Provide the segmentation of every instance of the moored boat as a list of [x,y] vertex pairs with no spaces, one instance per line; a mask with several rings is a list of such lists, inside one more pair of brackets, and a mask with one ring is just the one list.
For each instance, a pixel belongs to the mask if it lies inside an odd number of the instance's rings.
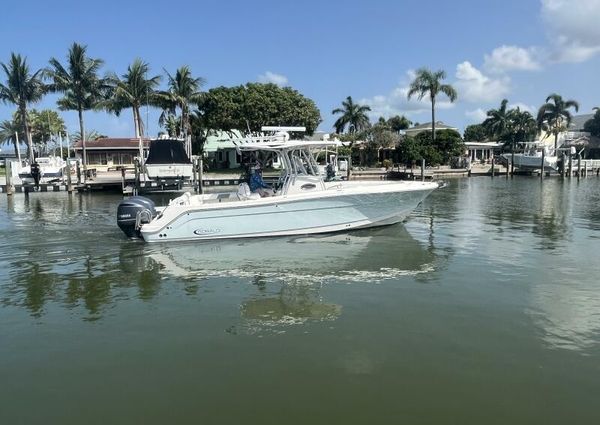
[[519,169],[524,171],[541,170],[542,166],[542,158],[545,169],[557,171],[558,167],[558,158],[552,150],[548,146],[541,142],[533,142],[525,144],[524,152],[511,154],[512,153],[503,154],[503,158],[510,164],[514,156],[514,166]]
[[176,139],[156,139],[150,141],[149,153],[144,163],[146,174],[151,180],[191,180],[193,171],[192,163],[185,150],[183,141]]
[[51,157],[42,157],[36,158],[33,164],[21,168],[18,173],[19,177],[24,184],[31,184],[60,182],[63,181],[66,171],[66,163],[62,158],[53,156]]

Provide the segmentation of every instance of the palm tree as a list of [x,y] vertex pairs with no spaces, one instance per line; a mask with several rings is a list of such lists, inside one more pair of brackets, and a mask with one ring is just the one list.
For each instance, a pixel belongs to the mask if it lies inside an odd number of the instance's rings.
[[187,139],[187,135],[191,133],[190,122],[190,104],[196,104],[200,101],[202,93],[200,89],[206,83],[203,77],[193,78],[191,70],[188,66],[183,66],[176,70],[175,75],[171,75],[168,71],[166,71],[168,82],[168,90],[157,93],[157,103],[162,105],[164,110],[169,112],[174,115],[177,108],[181,111],[181,118],[180,135]]
[[487,117],[482,124],[486,132],[489,136],[498,140],[501,140],[505,138],[509,129],[511,121],[510,112],[507,107],[508,103],[508,99],[503,99],[499,109],[491,109],[487,111]]
[[127,71],[120,80],[116,75],[111,78],[115,87],[113,97],[109,100],[107,109],[118,116],[123,108],[132,108],[136,138],[144,136],[144,125],[140,110],[142,106],[155,104],[155,96],[156,90],[161,80],[161,76],[158,75],[148,78],[149,64],[138,58],[128,67]]
[[347,125],[349,134],[353,134],[369,127],[370,123],[367,113],[372,109],[366,105],[361,105],[354,102],[351,96],[348,96],[342,103],[342,108],[337,108],[332,111],[332,114],[343,114],[335,121],[334,126],[337,134],[344,132]]
[[50,59],[51,68],[46,71],[47,75],[52,79],[51,90],[63,93],[63,97],[58,101],[59,109],[64,110],[76,110],[78,114],[80,131],[83,153],[83,166],[85,171],[87,165],[86,142],[83,114],[84,110],[97,109],[106,97],[110,88],[109,80],[99,77],[98,73],[104,61],[100,59],[87,57],[87,47],[73,42],[68,52],[66,65],[64,66],[55,58]]
[[27,61],[27,59],[18,54],[12,53],[8,64],[0,64],[6,75],[6,84],[0,84],[0,101],[16,105],[21,119],[21,123],[28,147],[28,155],[31,162],[33,162],[34,158],[32,138],[27,117],[27,108],[29,104],[40,101],[47,91],[47,86],[42,82],[43,70],[38,70],[31,75]]
[[558,146],[558,137],[559,133],[566,130],[571,122],[572,116],[569,110],[572,107],[576,113],[579,109],[579,105],[577,101],[573,100],[569,100],[565,101],[560,95],[553,93],[548,96],[545,103],[539,108],[537,119],[538,129],[547,131],[555,136],[554,145],[555,151]]
[[5,120],[0,123],[0,144],[7,142],[12,143],[14,147],[15,153],[15,158],[19,158],[18,143],[18,138],[22,136],[22,132],[23,128],[16,120],[12,119],[13,120]]
[[[86,141],[95,141],[99,139],[106,138],[107,136],[102,134],[97,131],[92,129],[93,130],[86,131],[85,135],[84,137]],[[82,140],[81,134],[79,132],[75,132],[72,136],[73,141],[74,140]]]
[[533,116],[527,111],[521,111],[519,107],[509,110],[510,121],[509,130],[513,145],[530,141],[534,138],[537,132],[537,123]]
[[426,68],[422,68],[416,71],[416,75],[409,87],[407,98],[410,100],[413,95],[417,94],[419,100],[423,99],[424,96],[428,94],[431,102],[432,118],[432,141],[435,142],[435,123],[435,105],[437,96],[441,93],[445,94],[452,103],[457,99],[457,92],[450,84],[442,84],[442,82],[446,77],[445,71],[441,70],[434,72]]

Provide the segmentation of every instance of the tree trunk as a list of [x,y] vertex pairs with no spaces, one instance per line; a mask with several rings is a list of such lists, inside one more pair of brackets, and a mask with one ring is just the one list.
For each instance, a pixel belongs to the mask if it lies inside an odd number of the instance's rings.
[[555,136],[554,147],[555,153],[556,155],[556,151],[558,147],[557,145],[558,137],[558,132],[555,132]]
[[84,181],[85,179],[85,175],[86,175],[85,171],[87,170],[87,161],[86,142],[86,138],[84,124],[83,115],[83,111],[81,107],[78,108],[78,112],[80,131],[80,136],[82,144],[82,161],[84,172]]
[[431,98],[432,110],[432,141],[434,145],[436,139],[435,128],[435,96],[432,96]]
[[181,127],[179,132],[183,137],[185,140],[187,135],[186,120],[186,109],[184,104],[182,104],[181,107],[182,112],[181,121]]
[[134,123],[135,138],[139,138],[140,136],[139,121],[138,116],[139,112],[138,112],[136,107],[134,105],[132,108]]
[[32,138],[27,119],[27,114],[26,105],[21,105],[19,108],[20,113],[24,132],[28,149],[28,155],[31,165],[34,161],[34,157],[33,146]]
[[144,124],[140,111],[140,107],[138,106],[136,107],[137,113],[138,125],[138,129],[140,136],[140,137],[144,137],[145,131]]

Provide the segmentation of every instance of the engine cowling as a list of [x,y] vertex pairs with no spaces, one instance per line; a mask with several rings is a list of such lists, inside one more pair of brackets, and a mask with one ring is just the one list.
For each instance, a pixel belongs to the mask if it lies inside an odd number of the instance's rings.
[[157,213],[155,203],[151,200],[145,197],[139,196],[134,196],[120,202],[117,209],[117,223],[120,229],[129,237],[139,237],[139,226],[143,224],[148,223],[157,216]]

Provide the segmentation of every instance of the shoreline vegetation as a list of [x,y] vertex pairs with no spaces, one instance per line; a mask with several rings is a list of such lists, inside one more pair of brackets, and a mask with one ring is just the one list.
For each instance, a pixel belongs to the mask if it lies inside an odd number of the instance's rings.
[[[231,87],[220,86],[203,91],[206,81],[203,77],[195,76],[189,66],[182,65],[172,73],[164,68],[164,75],[153,74],[148,63],[139,58],[134,59],[123,75],[103,70],[104,60],[89,55],[87,46],[75,42],[69,47],[65,61],[52,57],[45,68],[31,70],[26,57],[12,52],[8,62],[0,62],[4,77],[0,82],[0,102],[15,106],[14,116],[0,121],[0,143],[12,144],[16,154],[18,141],[26,142],[28,159],[33,160],[34,144],[43,145],[53,137],[66,135],[65,123],[59,113],[52,109],[37,110],[32,107],[50,93],[62,94],[56,104],[58,111],[77,112],[79,130],[73,140],[81,141],[83,166],[87,164],[86,142],[102,137],[98,132],[86,130],[85,113],[92,110],[101,111],[118,116],[125,110],[132,110],[135,137],[147,137],[146,124],[142,118],[141,107],[152,107],[161,111],[158,122],[162,134],[188,140],[193,154],[202,155],[208,135],[236,130],[243,135],[259,132],[262,126],[292,125],[306,127],[308,135],[312,135],[322,121],[321,113],[314,102],[291,87],[280,87],[271,83],[252,83]],[[549,95],[535,117],[518,107],[509,109],[507,98],[502,101],[499,108],[488,110],[484,122],[466,127],[463,136],[457,130],[437,129],[436,104],[441,95],[453,103],[461,96],[451,84],[444,84],[445,70],[432,71],[424,67],[419,69],[409,87],[407,98],[427,99],[431,105],[431,120],[428,129],[413,136],[404,134],[414,123],[405,116],[380,117],[373,123],[370,106],[357,104],[350,95],[331,113],[337,117],[332,134],[348,145],[340,153],[353,156],[353,163],[363,166],[389,166],[395,164],[414,164],[424,159],[428,165],[443,165],[465,154],[465,141],[493,141],[502,143],[506,151],[514,152],[519,144],[532,141],[543,134],[553,136],[556,144],[559,134],[567,130],[572,119],[572,111],[578,112],[579,104],[574,100],[565,100],[555,92]],[[586,125],[593,137],[600,137],[600,111],[595,107],[596,113]],[[380,152],[388,150],[384,159]]]

